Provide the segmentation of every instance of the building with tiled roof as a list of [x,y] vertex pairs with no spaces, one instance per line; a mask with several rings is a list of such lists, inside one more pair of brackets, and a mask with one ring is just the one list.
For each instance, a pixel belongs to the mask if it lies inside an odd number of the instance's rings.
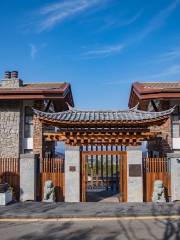
[[162,111],[170,108],[176,106],[175,111],[171,115],[171,119],[168,120],[165,125],[162,126],[163,138],[159,138],[155,139],[149,143],[149,150],[150,156],[157,155],[163,155],[170,151],[180,151],[180,82],[178,81],[176,82],[136,82],[132,84],[131,90],[129,98],[129,107],[131,108],[138,104],[139,104],[139,109],[146,111]]
[[19,77],[17,71],[10,72],[6,70],[4,77],[1,82],[0,87],[0,157],[19,157],[19,154],[24,153],[31,153],[33,150],[33,116],[32,107],[35,107],[40,110],[57,112],[67,110],[68,108],[67,103],[72,106],[74,106],[74,103],[70,84],[65,82],[55,83],[24,83]]

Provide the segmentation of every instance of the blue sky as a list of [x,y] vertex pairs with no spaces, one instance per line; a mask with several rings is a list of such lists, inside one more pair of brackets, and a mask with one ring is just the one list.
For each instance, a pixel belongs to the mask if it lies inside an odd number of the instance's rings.
[[140,0],[47,0],[1,0],[0,15],[0,73],[2,77],[5,70],[19,70],[21,78],[26,82],[71,82],[75,103],[78,108],[101,109],[122,109],[127,107],[129,93],[132,81],[180,81],[180,0],[152,0],[150,1]]

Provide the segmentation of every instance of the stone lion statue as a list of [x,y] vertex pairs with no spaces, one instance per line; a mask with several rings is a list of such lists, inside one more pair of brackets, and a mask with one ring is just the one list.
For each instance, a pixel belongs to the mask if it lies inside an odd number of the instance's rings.
[[155,180],[154,182],[154,186],[152,198],[152,202],[166,202],[166,200],[164,194],[164,189],[163,182],[160,180]]
[[49,180],[45,182],[44,191],[44,195],[43,202],[55,202],[55,191],[53,183],[51,180]]

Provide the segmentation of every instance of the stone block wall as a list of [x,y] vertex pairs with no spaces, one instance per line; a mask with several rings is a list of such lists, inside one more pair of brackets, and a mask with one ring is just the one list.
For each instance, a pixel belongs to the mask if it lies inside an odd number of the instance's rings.
[[10,78],[12,79],[6,79],[1,81],[3,89],[4,88],[18,88],[23,85],[23,81],[19,79],[15,78],[14,79]]
[[17,101],[1,101],[0,104],[0,157],[11,157],[18,158],[20,153],[21,132],[20,130],[21,128],[20,124],[21,112],[21,103]]
[[36,154],[40,155],[41,158],[43,154],[43,126],[41,121],[35,116],[33,120],[33,153]]
[[[43,125],[41,121],[35,116],[34,115],[33,122],[33,153],[36,154],[40,155],[41,158],[43,154],[43,147],[44,143],[43,138]],[[39,110],[43,110],[43,101],[36,101],[35,100],[33,108],[34,106],[34,108]]]

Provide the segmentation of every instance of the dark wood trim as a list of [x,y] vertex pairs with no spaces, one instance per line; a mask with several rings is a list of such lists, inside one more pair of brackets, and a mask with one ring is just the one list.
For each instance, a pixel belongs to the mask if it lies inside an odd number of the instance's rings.
[[158,109],[154,101],[155,100],[151,100],[151,103],[153,107],[154,111],[158,112]]
[[53,101],[49,100],[45,110],[46,113],[48,111],[50,106],[52,102]]

